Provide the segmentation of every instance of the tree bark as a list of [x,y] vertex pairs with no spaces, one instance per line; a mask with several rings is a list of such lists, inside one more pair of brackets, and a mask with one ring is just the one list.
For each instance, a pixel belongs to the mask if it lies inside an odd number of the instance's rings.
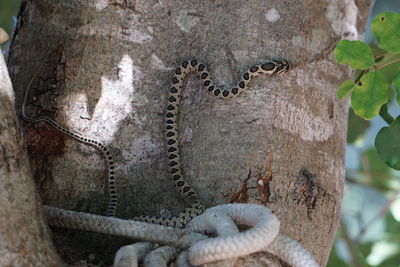
[[37,266],[59,266],[60,261],[52,245],[42,211],[42,207],[40,199],[35,188],[29,166],[28,156],[25,149],[22,136],[14,108],[15,103],[14,98],[14,94],[4,59],[0,48],[0,161],[0,266],[32,266],[32,262]]
[[[167,161],[163,134],[166,93],[174,68],[184,60],[196,57],[207,64],[216,82],[228,86],[233,84],[247,68],[266,59],[286,59],[295,66],[288,74],[276,77],[261,76],[253,80],[245,93],[236,99],[224,101],[207,94],[196,77],[189,78],[181,106],[180,123],[182,164],[187,181],[193,186],[207,206],[231,202],[260,203],[273,210],[281,221],[281,232],[297,240],[314,255],[321,265],[326,264],[339,221],[344,175],[344,151],[346,140],[347,104],[337,100],[336,89],[342,80],[350,77],[349,70],[335,63],[331,52],[340,37],[357,38],[357,24],[362,26],[366,19],[366,8],[360,15],[353,0],[333,1],[246,1],[148,1],[94,0],[54,1],[24,1],[19,17],[19,22],[10,52],[9,67],[20,109],[23,91],[42,61],[46,62],[32,85],[27,111],[34,115],[48,115],[69,129],[109,145],[115,158],[120,199],[118,215],[124,218],[145,214],[156,215],[162,209],[169,209],[174,215],[186,206],[168,181]],[[24,124],[25,135],[36,184],[44,203],[58,207],[101,214],[105,213],[107,194],[105,163],[99,152],[62,134],[44,123]],[[99,260],[110,264],[115,247],[110,248],[107,242],[97,249],[99,235],[74,235],[73,231],[58,231],[58,248],[69,262],[88,258],[92,251]],[[254,266],[270,261],[263,253],[244,258],[241,266]],[[257,187],[258,180],[263,179],[269,166],[274,177],[263,187]],[[73,234],[77,241],[69,240]],[[104,250],[109,256],[102,257]]]

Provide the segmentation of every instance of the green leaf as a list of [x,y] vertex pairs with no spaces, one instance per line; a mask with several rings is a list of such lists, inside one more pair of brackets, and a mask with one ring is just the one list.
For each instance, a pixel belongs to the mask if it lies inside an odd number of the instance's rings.
[[369,44],[375,59],[375,63],[379,62],[383,57],[381,56],[383,55],[388,53],[388,52],[380,48],[373,44]]
[[400,71],[395,77],[392,82],[392,84],[396,91],[396,99],[398,104],[400,105]]
[[391,84],[398,72],[400,67],[400,61],[397,62],[396,63],[395,61],[400,59],[400,54],[395,54],[389,53],[382,57],[378,65],[376,62],[375,66],[379,66],[390,63],[391,63],[393,64],[390,64],[383,68],[378,69],[378,70],[382,75],[388,84]]
[[379,112],[380,117],[387,123],[390,125],[394,120],[394,119],[388,111],[388,108],[386,102],[385,104],[381,106],[381,108]]
[[355,84],[354,82],[350,80],[346,80],[339,86],[337,94],[338,94],[338,98],[342,101],[351,90]]
[[397,170],[400,170],[400,116],[398,116],[394,122],[390,126],[382,128],[378,133],[375,140],[375,145],[379,158],[383,161],[389,166]]
[[352,90],[351,100],[351,104],[356,114],[365,119],[371,119],[379,113],[381,106],[387,102],[388,100],[387,84],[379,72],[375,71],[370,71],[359,80]]
[[370,48],[366,43],[359,41],[354,41],[342,40],[338,42],[338,43],[334,51],[335,56],[337,61],[341,64],[346,64],[353,68],[353,69],[357,69],[361,70],[368,69],[372,67],[374,63],[374,58],[372,52]]
[[387,51],[396,53],[400,52],[400,14],[393,12],[386,12],[378,15],[372,22],[372,31],[378,42],[378,46],[383,49]]

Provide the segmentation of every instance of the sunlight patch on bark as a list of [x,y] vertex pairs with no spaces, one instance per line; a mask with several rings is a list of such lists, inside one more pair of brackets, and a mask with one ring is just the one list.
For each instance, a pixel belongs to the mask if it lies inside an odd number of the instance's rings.
[[331,137],[334,133],[333,124],[325,119],[319,116],[315,116],[307,106],[299,107],[281,99],[277,99],[276,107],[281,107],[280,113],[279,111],[273,122],[275,127],[284,129],[289,131],[295,134],[300,136],[302,140],[307,141],[325,141]]
[[338,0],[330,0],[326,9],[325,15],[328,20],[331,24],[332,29],[336,34],[349,40],[357,40],[358,36],[357,23],[358,9],[354,1],[355,0],[336,1]]
[[143,74],[134,64],[130,56],[124,55],[118,66],[118,78],[115,80],[105,77],[101,77],[101,85],[102,83],[101,95],[95,107],[91,119],[88,112],[87,103],[87,95],[80,93],[74,97],[76,101],[70,105],[69,111],[66,113],[73,114],[82,114],[79,116],[68,116],[68,124],[72,127],[80,127],[88,128],[83,131],[89,136],[93,136],[106,142],[112,141],[114,135],[120,128],[120,122],[134,113],[132,110],[133,95],[135,92],[135,88],[133,84],[134,80],[140,80]]

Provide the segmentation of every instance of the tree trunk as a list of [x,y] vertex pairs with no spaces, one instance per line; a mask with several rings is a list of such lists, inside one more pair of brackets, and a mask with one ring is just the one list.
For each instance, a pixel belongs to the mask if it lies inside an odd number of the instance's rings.
[[36,190],[30,173],[28,157],[24,147],[22,133],[19,129],[18,123],[14,108],[14,95],[4,59],[0,48],[0,160],[0,266],[30,266],[34,263],[38,266],[59,266],[60,261],[53,247],[49,238],[49,233],[43,215],[41,202]]
[[[350,76],[349,70],[336,64],[331,52],[342,35],[357,39],[357,27],[365,23],[367,8],[360,15],[353,0],[341,1],[196,1],[104,1],[25,1],[20,13],[18,26],[10,52],[9,67],[20,109],[23,93],[33,74],[44,60],[44,66],[33,81],[28,103],[28,113],[34,116],[47,114],[68,129],[109,145],[115,160],[120,200],[117,216],[125,218],[143,214],[156,215],[162,208],[178,214],[186,205],[175,191],[169,180],[163,131],[166,94],[174,68],[184,60],[196,57],[207,64],[216,83],[233,85],[247,68],[266,59],[286,59],[295,66],[285,76],[261,76],[253,80],[246,91],[236,99],[224,101],[207,94],[196,77],[190,77],[184,92],[179,121],[182,163],[186,180],[193,186],[207,206],[233,202],[260,203],[273,210],[281,221],[281,232],[297,240],[314,255],[320,264],[326,264],[338,224],[343,186],[347,104],[337,100],[336,89],[341,81]],[[25,134],[36,184],[44,203],[58,207],[100,214],[105,214],[107,195],[105,161],[97,150],[70,138],[44,123],[24,124]],[[92,258],[96,262],[110,263],[117,246],[128,241],[124,240],[112,247],[104,236],[57,230],[56,246],[69,262]],[[267,255],[257,254],[242,260],[243,267],[267,262]],[[270,166],[273,177],[264,187],[256,186]]]

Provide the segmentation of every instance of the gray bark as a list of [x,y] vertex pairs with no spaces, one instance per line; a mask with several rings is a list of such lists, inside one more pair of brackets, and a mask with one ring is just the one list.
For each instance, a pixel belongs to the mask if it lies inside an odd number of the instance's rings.
[[22,136],[14,108],[15,103],[14,95],[4,59],[0,48],[0,161],[0,266],[58,266],[60,261],[55,251],[49,238],[49,233],[43,216],[41,202],[34,185],[29,166],[28,157],[24,145]]
[[[286,59],[295,66],[287,75],[276,77],[261,76],[252,81],[246,92],[237,99],[226,102],[207,94],[195,77],[191,77],[183,94],[180,119],[182,162],[187,181],[194,187],[207,206],[237,201],[262,204],[272,209],[281,221],[281,232],[301,242],[323,266],[326,262],[337,230],[343,186],[347,104],[337,100],[336,89],[341,81],[351,76],[349,70],[335,63],[331,51],[341,36],[357,38],[357,7],[352,0],[334,1],[226,1],[148,1],[92,1],[77,0],[73,1],[24,1],[10,53],[9,67],[20,109],[23,91],[42,61],[47,62],[33,83],[28,109],[30,114],[50,116],[69,129],[109,145],[116,160],[120,203],[118,215],[123,218],[144,214],[157,214],[162,209],[169,209],[174,215],[186,206],[168,181],[163,129],[166,93],[174,68],[184,60],[195,57],[206,63],[217,83],[232,85],[247,68],[266,59]],[[25,136],[36,183],[44,203],[58,207],[101,214],[105,212],[107,193],[105,163],[98,151],[72,139],[43,123],[24,124]],[[110,262],[117,245],[110,248],[108,241],[98,245],[103,236],[76,234],[70,231],[58,231],[58,248],[72,262],[87,258],[92,251],[99,260]],[[272,176],[268,190],[259,191],[256,184],[267,166],[266,161],[272,155]],[[249,267],[267,262],[266,255],[256,254],[242,261]],[[366,18],[365,9],[359,17]],[[105,251],[109,256],[101,257]]]

